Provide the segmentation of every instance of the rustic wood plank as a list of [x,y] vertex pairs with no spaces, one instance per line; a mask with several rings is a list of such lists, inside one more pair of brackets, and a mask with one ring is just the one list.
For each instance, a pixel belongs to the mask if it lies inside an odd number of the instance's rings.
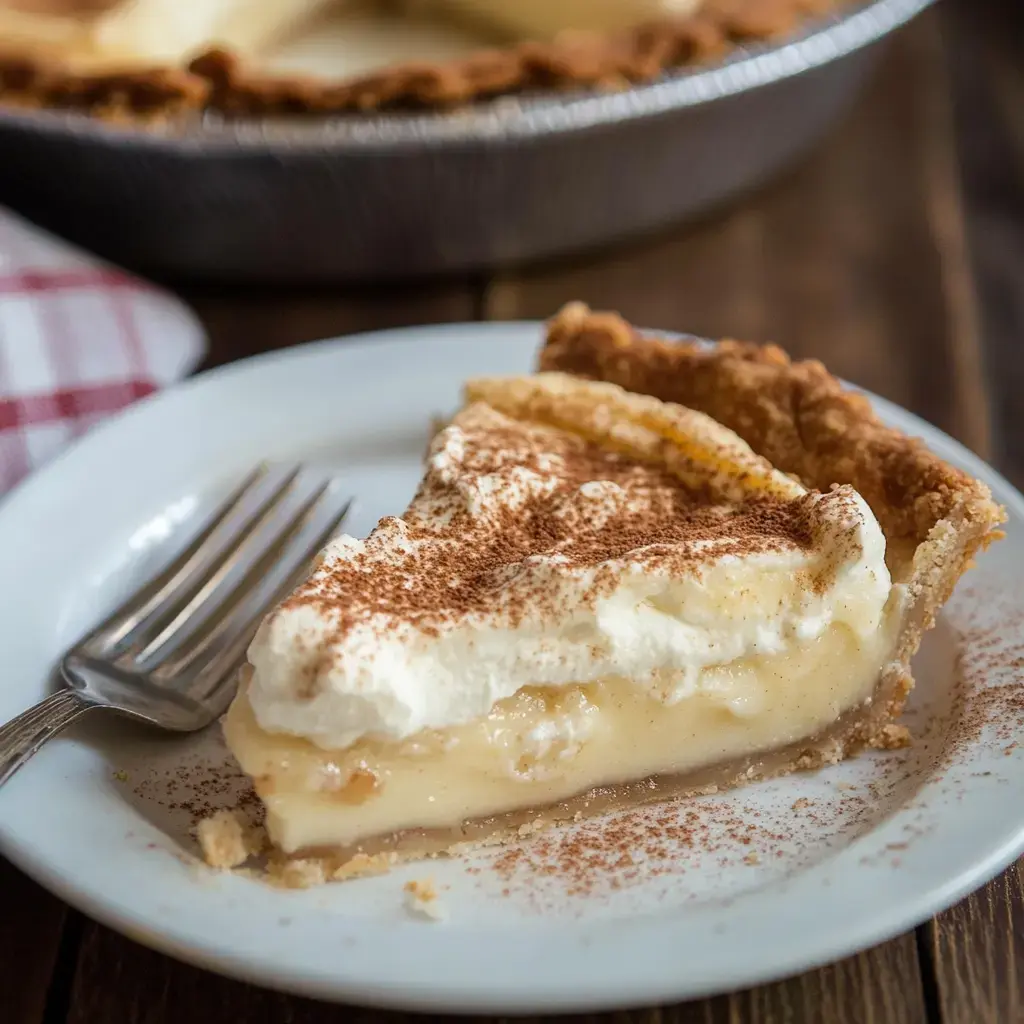
[[1024,350],[1019,342],[1024,334],[1024,118],[1024,9],[1018,4],[1003,4],[989,0],[972,3],[964,0],[944,7],[946,32],[949,42],[965,212],[971,261],[983,310],[982,327],[992,389],[993,413],[998,426],[997,463],[1019,484],[1024,484],[1024,409],[1018,399],[1024,382]]
[[209,336],[210,350],[205,366],[213,366],[243,357],[305,342],[365,331],[418,324],[461,321],[476,318],[479,288],[462,281],[450,284],[397,287],[365,287],[353,292],[334,289],[228,289],[199,285],[179,284],[175,289],[196,310]]
[[1020,1024],[1024,1019],[1024,860],[996,880],[940,916],[926,928],[925,952],[931,962],[943,1024]]
[[924,1024],[927,1018],[914,936],[907,934],[886,944],[817,971],[809,972],[797,978],[711,1001],[708,1005],[713,1021],[723,1004],[729,1007],[729,1016],[719,1018],[732,1024],[780,1024],[784,1022],[827,1022],[831,1024]]
[[0,897],[3,907],[0,917],[0,1007],[4,1024],[41,1024],[66,918],[66,909],[60,901],[35,884],[4,859],[0,857]]
[[[964,1],[946,5],[943,12],[949,49],[962,178],[962,198],[971,262],[981,307],[980,326],[991,388],[995,463],[1019,485],[1024,484],[1024,409],[1019,400],[1024,381],[1024,213],[1024,125],[1019,114],[1024,107],[1024,11],[1019,5]],[[1013,1024],[1024,1020],[1024,864],[1023,860],[991,885],[967,898],[926,927],[922,949],[943,1024]]]
[[605,257],[499,278],[487,290],[485,314],[496,319],[544,317],[568,299],[579,298],[599,308],[616,308],[638,323],[708,336],[777,341],[795,355],[821,357],[836,372],[909,407],[984,453],[989,445],[988,414],[959,208],[942,47],[934,18],[923,18],[895,41],[868,93],[819,151],[785,177],[744,204],[672,236]]

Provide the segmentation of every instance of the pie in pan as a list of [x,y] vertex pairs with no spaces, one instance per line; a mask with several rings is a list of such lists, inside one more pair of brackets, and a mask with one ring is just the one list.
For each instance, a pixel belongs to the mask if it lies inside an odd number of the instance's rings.
[[[552,320],[535,375],[469,381],[462,409],[432,439],[420,488],[402,517],[385,517],[365,541],[342,535],[326,548],[309,578],[263,623],[250,649],[241,687],[225,721],[226,742],[262,800],[275,870],[298,884],[385,869],[396,862],[514,838],[546,826],[648,802],[705,793],[841,761],[863,749],[901,746],[909,738],[898,720],[912,682],[909,660],[976,552],[995,540],[1004,515],[987,488],[877,418],[866,399],[847,390],[818,362],[793,363],[778,349],[726,341],[712,348],[642,337],[618,317],[572,304]],[[224,846],[212,825],[202,835],[209,860],[225,863]]]
[[208,109],[231,115],[321,113],[457,106],[490,97],[579,87],[609,90],[652,80],[667,70],[718,58],[734,46],[791,33],[804,21],[838,6],[845,0],[0,0],[0,100],[12,104],[82,109],[109,118],[165,118]]

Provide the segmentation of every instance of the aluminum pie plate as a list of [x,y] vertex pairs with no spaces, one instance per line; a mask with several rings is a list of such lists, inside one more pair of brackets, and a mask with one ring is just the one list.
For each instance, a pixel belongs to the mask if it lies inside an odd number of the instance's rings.
[[666,76],[656,83],[619,93],[501,100],[456,113],[223,122],[212,118],[157,131],[109,125],[81,115],[12,111],[0,112],[0,198],[45,226],[122,264],[153,273],[238,280],[366,280],[491,269],[599,246],[680,222],[758,184],[810,148],[851,102],[890,33],[929,5],[931,0],[878,0],[820,21],[785,43],[742,50],[717,66]]

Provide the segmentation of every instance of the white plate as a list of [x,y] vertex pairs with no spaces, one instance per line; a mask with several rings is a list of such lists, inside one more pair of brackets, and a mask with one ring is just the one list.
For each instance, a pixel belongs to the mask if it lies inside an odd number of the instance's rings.
[[[578,827],[523,847],[516,864],[492,856],[406,867],[393,875],[304,891],[278,891],[248,878],[207,872],[190,857],[189,810],[171,804],[231,800],[231,785],[211,781],[224,758],[215,730],[191,740],[158,736],[118,720],[97,721],[51,744],[0,793],[0,850],[47,887],[93,916],[145,944],[213,970],[313,996],[403,1008],[501,1013],[601,1009],[673,1001],[764,981],[826,962],[910,928],[992,877],[1024,848],[1024,746],[1013,748],[1024,714],[1019,678],[1019,580],[1024,574],[1024,497],[961,446],[902,410],[876,399],[886,419],[924,437],[941,455],[987,481],[1012,515],[1007,539],[985,555],[923,647],[917,666],[918,686],[908,719],[920,738],[909,751],[866,756],[814,775],[802,775],[670,809],[629,814],[611,825]],[[192,523],[258,459],[301,456],[341,468],[360,504],[347,528],[364,534],[381,514],[399,511],[415,486],[430,418],[453,408],[466,375],[527,371],[541,336],[537,325],[495,324],[423,328],[305,347],[224,368],[150,400],[94,432],[0,505],[0,609],[5,653],[0,721],[45,694],[48,672],[60,651],[168,554],[168,535]],[[447,921],[418,920],[403,904],[403,883],[430,875],[438,886]],[[635,864],[623,863],[615,839],[628,838]]]

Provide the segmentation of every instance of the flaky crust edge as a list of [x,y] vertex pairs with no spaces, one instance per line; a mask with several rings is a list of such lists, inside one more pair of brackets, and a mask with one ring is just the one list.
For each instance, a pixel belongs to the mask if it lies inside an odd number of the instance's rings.
[[[842,743],[844,757],[865,745],[890,746],[897,718],[913,685],[909,664],[926,632],[979,551],[998,539],[1006,514],[983,483],[945,462],[918,440],[882,422],[864,396],[848,389],[818,361],[793,362],[779,347],[726,340],[712,346],[644,336],[617,314],[594,312],[580,302],[565,306],[549,323],[546,340],[539,357],[539,370],[561,372],[614,384],[703,412],[738,434],[758,454],[811,489],[826,490],[834,484],[850,484],[861,493],[878,519],[890,547],[903,552],[901,579],[907,586],[907,601],[892,662],[884,669],[872,710]],[[812,757],[805,767],[817,767],[821,761]]]
[[235,117],[278,115],[322,115],[402,109],[456,108],[478,101],[536,91],[557,92],[580,87],[611,91],[649,82],[668,70],[715,61],[737,46],[791,35],[804,20],[823,14],[852,0],[707,0],[704,10],[685,18],[660,19],[623,32],[609,34],[568,32],[550,42],[533,42],[482,50],[464,59],[397,65],[376,73],[335,81],[309,76],[284,77],[258,71],[224,48],[211,49],[180,68],[161,67],[87,74],[67,67],[53,56],[4,53],[0,40],[0,102],[19,107],[79,110],[110,121],[165,121],[209,110]]

